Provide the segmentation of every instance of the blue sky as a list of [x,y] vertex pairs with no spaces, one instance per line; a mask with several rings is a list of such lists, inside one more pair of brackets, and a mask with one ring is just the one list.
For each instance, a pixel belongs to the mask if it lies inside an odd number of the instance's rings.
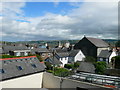
[[[50,2],[27,2],[25,7],[21,9],[23,9],[25,13],[26,18],[27,17],[35,17],[42,16],[49,12],[51,13],[64,15],[69,12],[69,10],[73,9],[74,8],[78,8],[69,4],[71,3],[65,2],[61,2],[57,5],[54,4],[56,3]],[[81,1],[80,3],[82,3]]]
[[6,3],[2,3],[2,10],[0,10],[0,11],[3,15],[0,16],[0,20],[3,22],[0,22],[0,28],[2,28],[2,30],[0,33],[1,37],[2,35],[2,40],[7,41],[16,41],[35,40],[79,40],[85,35],[89,37],[92,37],[106,39],[117,39],[118,37],[118,7],[118,3],[114,2],[65,2],[57,2],[59,3],[51,2],[8,2]]

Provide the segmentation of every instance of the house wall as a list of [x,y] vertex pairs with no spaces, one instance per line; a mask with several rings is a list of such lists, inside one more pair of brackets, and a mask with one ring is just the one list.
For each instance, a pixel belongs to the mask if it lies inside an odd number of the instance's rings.
[[68,57],[63,57],[61,58],[60,59],[60,60],[62,63],[63,68],[65,64],[68,64]]
[[2,88],[42,88],[42,85],[43,73],[36,73],[38,74],[34,74],[30,75],[17,78],[4,81],[0,82],[0,83],[2,86]]
[[117,56],[116,52],[114,51],[113,51],[109,58],[109,64],[111,61],[112,57]]
[[106,48],[97,48],[97,57],[99,55],[102,50],[108,50],[107,46]]
[[[105,90],[102,88],[103,86],[92,84],[85,82],[75,80],[64,78],[63,77],[63,81],[61,85],[62,88],[69,88],[67,89],[72,88],[78,88],[76,87],[87,88],[88,90],[90,90],[88,89],[93,90],[93,87],[95,89],[96,88],[100,88],[101,86],[101,89],[99,90]],[[60,84],[61,78],[56,76],[51,75],[53,74],[47,73],[45,72],[43,75],[43,88],[60,88]],[[104,87],[105,89],[106,90],[108,89]]]
[[97,61],[105,61],[108,65],[109,61],[109,58],[106,58],[98,57]]
[[79,61],[83,61],[85,57],[85,56],[81,51],[81,49],[77,54],[74,59],[74,62]]
[[83,53],[85,56],[91,56],[95,58],[97,57],[97,47],[88,40],[85,38],[84,38],[78,42],[74,47],[76,49],[80,49]]

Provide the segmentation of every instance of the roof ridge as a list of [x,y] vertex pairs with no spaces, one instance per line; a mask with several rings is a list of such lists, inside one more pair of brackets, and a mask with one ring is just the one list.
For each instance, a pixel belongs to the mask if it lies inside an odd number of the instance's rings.
[[8,58],[0,59],[1,60],[8,60],[19,59],[28,58],[35,57],[37,56],[27,56],[25,57],[20,57],[12,58]]

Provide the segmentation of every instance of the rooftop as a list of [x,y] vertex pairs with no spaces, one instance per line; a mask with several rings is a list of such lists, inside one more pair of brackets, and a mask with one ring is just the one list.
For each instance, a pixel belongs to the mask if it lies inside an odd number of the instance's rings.
[[88,37],[83,37],[87,39],[93,44],[97,47],[108,47],[109,46],[106,42],[101,39]]
[[0,74],[2,74],[2,78],[0,78],[0,80],[5,80],[14,78],[23,76],[32,74],[44,71],[46,67],[45,67],[44,63],[40,63],[36,56],[31,56],[27,57],[23,57],[15,58],[10,58],[0,59],[0,63],[2,63],[2,67],[0,67]]
[[105,58],[109,58],[109,57],[112,53],[112,51],[106,50],[102,50],[98,56],[99,57]]

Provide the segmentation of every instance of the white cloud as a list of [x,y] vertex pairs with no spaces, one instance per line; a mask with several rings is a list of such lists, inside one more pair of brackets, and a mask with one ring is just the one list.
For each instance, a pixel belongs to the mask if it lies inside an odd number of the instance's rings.
[[[118,24],[117,22],[118,20],[117,3],[108,3],[89,2],[91,3],[86,2],[79,6],[79,3],[74,4],[70,4],[78,7],[76,8],[68,11],[70,12],[65,15],[55,14],[49,12],[43,16],[33,18],[31,17],[25,19],[30,22],[23,22],[17,21],[10,18],[17,18],[19,17],[15,14],[20,14],[21,18],[24,13],[25,12],[20,9],[25,6],[25,3],[19,3],[19,5],[14,5],[9,3],[6,5],[8,6],[3,9],[6,12],[3,14],[7,15],[5,17],[1,18],[3,22],[2,23],[2,30],[3,28],[2,35],[3,39],[16,40],[31,40],[31,39],[35,40],[58,39],[79,39],[84,36],[83,35],[101,38],[117,38],[117,28]],[[10,19],[9,18],[7,14],[9,11]]]
[[20,8],[23,8],[25,6],[25,2],[2,2],[0,6],[3,8],[0,10],[0,13],[4,16],[8,17],[12,19],[19,19],[24,16],[24,11]]

